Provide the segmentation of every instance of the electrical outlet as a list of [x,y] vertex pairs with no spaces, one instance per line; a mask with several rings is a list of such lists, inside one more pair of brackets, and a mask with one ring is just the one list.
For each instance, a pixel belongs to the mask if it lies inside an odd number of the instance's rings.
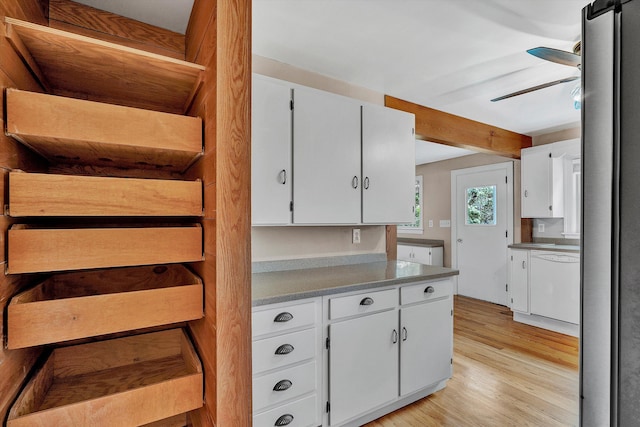
[[544,233],[545,231],[545,224],[543,223],[539,223],[538,226],[538,233]]
[[354,228],[352,231],[352,243],[355,244],[360,244],[361,242],[361,230],[357,228]]
[[433,228],[433,220],[429,220],[428,222],[428,226],[429,228]]

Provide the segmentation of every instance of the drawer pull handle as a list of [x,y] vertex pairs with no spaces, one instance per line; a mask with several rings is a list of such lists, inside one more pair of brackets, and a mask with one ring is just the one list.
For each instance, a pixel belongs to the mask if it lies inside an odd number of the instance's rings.
[[282,323],[287,322],[293,319],[294,316],[291,313],[287,312],[281,312],[283,313],[279,313],[274,319],[274,322]]
[[280,416],[276,421],[274,425],[275,426],[284,426],[288,425],[292,422],[294,418],[292,414],[287,414]]
[[276,349],[275,352],[276,355],[285,355],[290,353],[294,351],[294,347],[290,344],[283,344]]
[[424,293],[430,294],[435,292],[435,290],[433,286],[428,286],[424,291]]
[[289,380],[285,380],[287,379],[279,381],[273,388],[273,391],[283,391],[287,390],[292,386],[292,382]]
[[368,297],[365,297],[367,298],[363,298],[360,302],[360,305],[364,306],[373,305],[374,301],[372,298]]

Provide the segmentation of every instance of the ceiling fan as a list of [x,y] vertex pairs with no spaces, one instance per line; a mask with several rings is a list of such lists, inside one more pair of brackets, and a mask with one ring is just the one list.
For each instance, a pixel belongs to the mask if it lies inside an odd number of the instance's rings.
[[[527,53],[545,60],[564,65],[580,68],[581,66],[581,42],[579,41],[573,46],[573,52],[571,52],[545,47],[538,47],[527,50]],[[581,77],[578,76],[573,76],[549,82],[518,91],[492,99],[491,102],[495,102],[549,87],[559,84],[565,83],[577,80]]]

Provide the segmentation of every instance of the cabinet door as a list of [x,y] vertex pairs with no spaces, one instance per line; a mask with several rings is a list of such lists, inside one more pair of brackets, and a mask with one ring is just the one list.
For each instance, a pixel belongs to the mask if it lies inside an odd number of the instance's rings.
[[509,289],[511,310],[514,311],[529,313],[529,300],[528,296],[529,292],[529,251],[525,250],[511,250],[511,254],[509,264]]
[[413,248],[412,246],[404,245],[397,245],[397,258],[398,260],[407,261],[414,261],[413,256],[412,250]]
[[440,381],[451,377],[452,371],[451,361],[452,355],[453,318],[451,314],[452,306],[452,298],[447,298],[411,306],[400,310],[401,315],[400,382],[400,396],[414,392]]
[[375,105],[364,105],[362,112],[362,175],[363,179],[362,202],[362,222],[382,224],[399,223],[409,223],[414,220],[415,192],[415,141],[414,130],[415,120],[413,114]]
[[551,153],[550,149],[546,150],[536,149],[524,149],[521,153],[522,201],[522,217],[533,218],[539,218],[550,217],[550,204],[549,193],[551,185]]
[[362,414],[380,405],[390,402],[397,398],[398,390],[398,318],[397,309],[332,324],[329,327],[330,344],[329,357],[329,396],[330,406],[329,421],[332,426]]
[[306,88],[296,88],[294,90],[294,128],[293,132],[294,160],[294,201],[293,222],[299,224],[355,224],[361,222],[361,163],[360,128],[360,105],[353,100],[333,94]]
[[291,112],[290,108],[291,94],[291,88],[285,83],[254,74],[252,93],[252,224],[259,225],[276,225],[289,224],[291,220],[290,204],[291,200]]
[[415,246],[417,247],[413,247],[414,257],[413,261],[416,262],[427,265],[432,265],[431,248],[429,247]]

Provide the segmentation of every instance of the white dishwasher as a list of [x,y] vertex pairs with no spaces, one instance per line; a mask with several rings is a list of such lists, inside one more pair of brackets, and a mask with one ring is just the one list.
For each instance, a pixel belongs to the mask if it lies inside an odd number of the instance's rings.
[[541,251],[532,250],[530,254],[530,313],[576,324],[579,324],[580,318],[580,254],[563,252]]

